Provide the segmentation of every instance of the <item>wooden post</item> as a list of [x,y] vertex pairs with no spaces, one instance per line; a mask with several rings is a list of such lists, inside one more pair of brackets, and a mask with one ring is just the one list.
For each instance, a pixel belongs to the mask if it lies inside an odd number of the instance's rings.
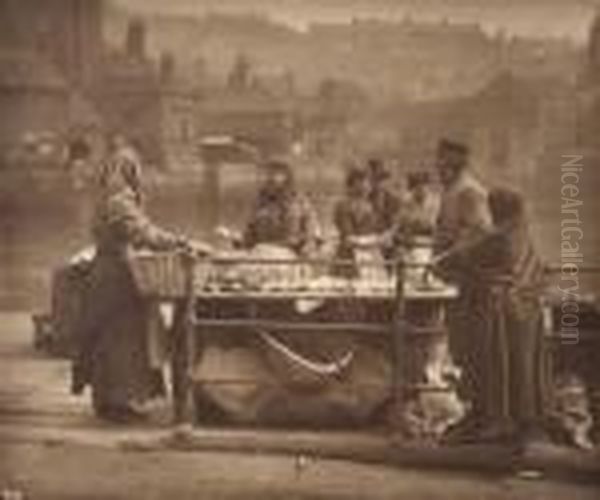
[[393,393],[392,414],[394,428],[397,424],[397,417],[402,409],[404,398],[405,370],[405,356],[406,344],[404,336],[406,329],[406,318],[405,281],[405,265],[403,257],[401,255],[396,262],[396,276],[395,303],[394,322],[392,330],[393,375],[392,388]]
[[176,328],[175,348],[173,358],[173,380],[174,416],[176,424],[193,424],[195,419],[194,383],[192,377],[196,359],[195,303],[194,284],[194,258],[186,256],[181,259],[185,277],[185,294]]
[[219,225],[221,216],[221,200],[220,192],[221,188],[220,169],[220,163],[213,158],[210,158],[210,155],[206,155],[207,157],[204,175],[204,194],[205,212],[207,215],[208,232],[212,235],[215,228]]

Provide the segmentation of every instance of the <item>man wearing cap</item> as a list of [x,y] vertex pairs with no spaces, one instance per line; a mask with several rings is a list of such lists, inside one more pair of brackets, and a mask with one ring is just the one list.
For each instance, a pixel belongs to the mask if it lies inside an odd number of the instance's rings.
[[438,146],[436,168],[443,191],[440,213],[437,223],[437,242],[439,250],[447,250],[451,247],[486,232],[491,226],[491,217],[488,205],[488,195],[487,191],[471,172],[469,162],[469,151],[467,145],[443,139]]
[[254,208],[244,234],[243,242],[245,247],[250,248],[260,244],[277,244],[288,248],[299,254],[306,253],[318,240],[320,233],[319,225],[316,213],[308,199],[296,191],[294,175],[288,163],[273,159],[262,166],[264,179],[258,193]]
[[442,198],[435,236],[435,245],[438,254],[445,252],[449,257],[442,262],[441,269],[446,278],[456,283],[460,290],[460,298],[449,311],[450,345],[453,357],[463,369],[461,397],[472,404],[472,412],[460,425],[458,434],[470,436],[477,432],[477,427],[481,422],[484,398],[482,381],[485,368],[482,364],[485,327],[485,308],[481,301],[481,294],[477,284],[477,278],[472,271],[474,267],[467,257],[468,253],[458,250],[462,247],[489,233],[492,227],[492,220],[488,202],[488,192],[471,172],[469,162],[469,151],[467,146],[461,143],[443,139],[438,145],[436,168],[442,188]]

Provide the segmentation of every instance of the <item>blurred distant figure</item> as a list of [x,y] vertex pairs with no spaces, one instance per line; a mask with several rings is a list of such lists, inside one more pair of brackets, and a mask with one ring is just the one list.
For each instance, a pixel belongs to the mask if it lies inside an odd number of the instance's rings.
[[[337,204],[334,213],[334,223],[339,235],[339,243],[337,253],[337,259],[347,261],[354,261],[355,255],[356,241],[360,238],[374,237],[377,233],[378,225],[377,215],[370,198],[371,190],[371,181],[368,170],[353,166],[347,173],[346,180],[346,194]],[[352,266],[344,265],[335,270],[336,274],[352,277],[357,274],[357,270]]]
[[[381,159],[373,158],[367,161],[367,169],[370,181],[370,199],[376,218],[376,233],[384,235],[392,236],[396,223],[400,217],[401,205],[401,200],[397,193],[394,192],[390,185],[391,173]],[[385,260],[393,259],[395,252],[395,246],[392,238],[387,238],[381,241],[382,254]]]
[[549,428],[558,441],[572,445],[582,449],[591,450],[594,446],[591,435],[594,424],[588,389],[583,381],[575,374],[566,372],[558,374],[553,382],[549,399],[550,403],[548,412]]
[[89,140],[82,135],[78,135],[71,140],[67,145],[66,158],[66,168],[69,178],[71,191],[70,193],[76,203],[77,227],[82,241],[87,241],[89,237],[89,228],[93,215],[93,202],[91,192],[96,166],[96,160],[93,156],[93,151]]
[[124,135],[117,133],[109,137],[107,146],[108,154],[117,157],[123,158],[141,165],[142,161],[141,154],[133,142]]
[[311,253],[321,236],[320,225],[315,211],[309,200],[296,189],[294,176],[289,164],[281,161],[269,161],[261,167],[264,175],[251,216],[243,236],[243,247],[252,248],[261,244],[274,244],[288,248],[300,255]]
[[373,208],[376,218],[376,230],[381,233],[390,230],[393,226],[397,218],[400,208],[400,202],[399,198],[392,190],[389,185],[391,175],[389,171],[381,160],[373,158],[367,161],[367,170],[370,186],[369,198]]
[[432,179],[428,172],[413,172],[408,175],[408,197],[403,206],[399,221],[399,231],[404,236],[409,238],[417,236],[433,236],[439,212],[440,200],[438,194],[434,189]]
[[76,137],[69,143],[68,148],[68,161],[72,163],[82,160],[86,161],[90,158],[92,153],[90,144],[88,142],[84,137]]

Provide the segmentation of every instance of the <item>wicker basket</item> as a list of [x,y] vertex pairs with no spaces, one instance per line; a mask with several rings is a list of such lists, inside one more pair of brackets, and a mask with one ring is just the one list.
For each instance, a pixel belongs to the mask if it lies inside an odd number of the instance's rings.
[[184,259],[181,254],[173,253],[137,253],[130,256],[130,265],[137,288],[142,295],[147,296],[167,298],[184,296],[186,292],[186,267]]

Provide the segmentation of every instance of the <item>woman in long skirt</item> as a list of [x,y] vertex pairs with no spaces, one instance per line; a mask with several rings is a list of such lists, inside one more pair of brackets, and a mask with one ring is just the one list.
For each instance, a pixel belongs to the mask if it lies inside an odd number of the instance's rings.
[[154,226],[143,212],[141,186],[141,165],[135,151],[121,146],[111,154],[101,167],[98,180],[99,192],[94,215],[93,232],[96,248],[96,255],[92,266],[84,316],[79,354],[74,365],[74,392],[81,392],[86,384],[91,385],[94,410],[99,417],[115,421],[129,421],[143,416],[141,409],[147,400],[163,393],[161,373],[151,367],[146,348],[147,306],[137,291],[128,263],[128,255],[131,249],[142,248],[157,250],[171,250],[186,244],[185,240]]
[[508,189],[498,189],[490,191],[489,202],[495,228],[491,235],[473,251],[472,259],[483,296],[480,303],[484,305],[486,322],[480,333],[483,337],[481,345],[485,368],[482,372],[481,388],[485,422],[478,439],[518,441],[527,440],[534,437],[543,428],[543,412],[545,377],[543,370],[543,345],[542,312],[540,298],[543,286],[544,268],[533,247],[529,233],[523,198],[518,194]]

